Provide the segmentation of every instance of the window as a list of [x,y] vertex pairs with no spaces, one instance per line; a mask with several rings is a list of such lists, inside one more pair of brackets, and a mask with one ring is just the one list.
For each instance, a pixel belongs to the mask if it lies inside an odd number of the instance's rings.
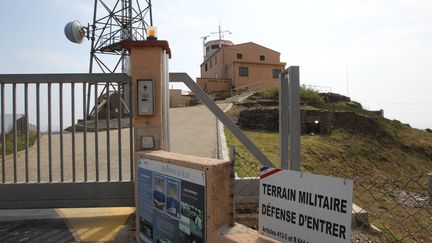
[[237,53],[237,59],[242,59],[243,57],[242,53]]
[[281,72],[281,70],[279,69],[273,69],[272,73],[272,77],[275,78],[279,78],[279,76]]
[[260,61],[265,61],[265,55],[260,55]]
[[206,62],[205,67],[205,71],[208,71],[208,66]]
[[239,67],[239,76],[246,77],[248,77],[248,67]]
[[211,49],[214,50],[215,49],[219,49],[219,45],[217,44],[213,45],[211,45]]

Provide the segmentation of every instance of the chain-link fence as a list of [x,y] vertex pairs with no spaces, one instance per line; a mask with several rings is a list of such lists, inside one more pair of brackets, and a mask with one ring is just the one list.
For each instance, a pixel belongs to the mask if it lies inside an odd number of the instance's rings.
[[397,241],[408,242],[432,242],[432,203],[430,199],[429,178],[429,174],[425,173],[412,176],[402,176],[392,179],[376,177],[377,178],[354,177],[354,184],[353,201],[362,208],[354,208],[354,213],[363,214],[363,219],[356,222],[357,226],[364,230],[369,230],[370,233],[383,242],[393,242]]
[[[394,177],[390,179],[386,177],[357,176],[353,178],[354,184],[353,199],[352,242],[432,242],[432,214],[431,189],[432,176],[424,173],[419,175]],[[235,163],[236,179],[234,184],[235,210],[235,221],[255,229],[258,229],[259,175],[259,162],[249,160],[235,151]]]

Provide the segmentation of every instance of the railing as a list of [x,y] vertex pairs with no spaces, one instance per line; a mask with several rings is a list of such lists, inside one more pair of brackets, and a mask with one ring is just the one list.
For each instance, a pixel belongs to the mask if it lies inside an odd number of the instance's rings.
[[[0,75],[1,167],[0,194],[0,208],[10,208],[17,202],[24,207],[76,206],[117,205],[130,204],[133,200],[133,136],[132,117],[130,105],[132,96],[128,88],[131,78],[125,74],[19,74],[17,75]],[[12,131],[8,135],[5,128],[5,115],[12,113]],[[89,97],[94,108],[90,117],[87,116],[87,97]],[[18,129],[17,114],[24,114],[20,121],[22,129]],[[127,187],[123,194],[113,192]],[[90,84],[92,88],[90,97],[87,93]],[[54,193],[53,189],[63,191]],[[97,203],[86,203],[92,200]],[[36,204],[37,200],[44,203]]]
[[[234,94],[237,95],[241,93],[251,91],[255,91],[261,89],[265,87],[268,87],[268,82],[262,81],[257,81],[259,82],[255,82],[248,84],[236,87],[236,88],[231,89],[231,94],[234,95]],[[275,86],[277,86],[277,83],[274,83]]]

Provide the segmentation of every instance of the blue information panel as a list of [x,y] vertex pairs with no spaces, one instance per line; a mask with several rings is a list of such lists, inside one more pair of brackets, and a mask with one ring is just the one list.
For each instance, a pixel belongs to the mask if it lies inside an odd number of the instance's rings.
[[152,160],[140,157],[138,161],[138,194],[139,234],[140,242],[174,243],[177,242],[195,242],[193,243],[205,242],[205,173],[202,171],[174,165]]

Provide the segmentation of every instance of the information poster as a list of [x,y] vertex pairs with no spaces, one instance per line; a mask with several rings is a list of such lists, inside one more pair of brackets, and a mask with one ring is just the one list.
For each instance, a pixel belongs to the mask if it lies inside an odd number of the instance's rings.
[[205,173],[202,171],[174,165],[140,157],[138,161],[138,211],[140,224],[139,234],[140,242],[170,243],[181,242],[192,242],[196,243],[205,242]]
[[268,167],[262,167],[260,175],[259,220],[259,231],[264,235],[283,242],[307,243],[324,242],[329,242],[333,243],[342,242],[350,242],[351,234],[352,198],[353,184],[352,180],[318,175]]

